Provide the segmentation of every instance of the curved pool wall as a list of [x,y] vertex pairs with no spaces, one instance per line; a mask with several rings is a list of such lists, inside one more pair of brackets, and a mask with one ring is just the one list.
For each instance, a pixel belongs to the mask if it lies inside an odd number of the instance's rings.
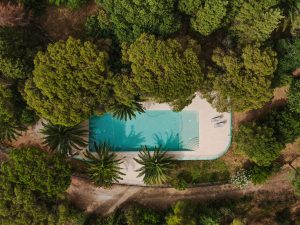
[[186,110],[179,112],[174,112],[170,110],[146,110],[145,113],[139,114],[130,120],[119,120],[108,114],[101,116],[94,116],[89,119],[89,142],[90,150],[93,151],[94,143],[107,143],[113,147],[115,151],[139,151],[142,146],[146,146],[150,149],[152,149],[156,146],[161,146],[164,150],[171,151],[194,151],[198,149],[199,145],[199,115],[198,111]]

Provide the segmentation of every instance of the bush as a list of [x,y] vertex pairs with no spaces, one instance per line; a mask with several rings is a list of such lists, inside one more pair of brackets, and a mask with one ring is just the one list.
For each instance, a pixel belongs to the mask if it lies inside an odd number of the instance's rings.
[[193,178],[190,172],[189,171],[181,170],[171,181],[171,186],[178,190],[186,190],[184,189],[188,188],[189,184],[191,184],[193,180]]
[[149,208],[142,207],[138,205],[132,205],[132,206],[125,210],[124,214],[128,225],[161,225],[163,221],[163,220],[162,216]]
[[231,177],[231,183],[239,187],[239,188],[243,188],[247,186],[250,182],[251,177],[250,173],[247,170],[243,169],[239,169],[241,170],[237,171],[235,175]]
[[34,125],[39,119],[38,115],[32,110],[28,108],[25,108],[22,112],[20,119],[20,123],[23,125],[27,126],[30,125]]
[[271,165],[274,160],[278,158],[283,148],[283,144],[278,142],[275,136],[275,131],[271,128],[270,128],[265,125],[256,125],[255,123],[251,123],[246,125],[242,125],[239,129],[237,135],[235,136],[235,140],[237,145],[237,149],[247,155],[250,160],[260,166],[267,166]]
[[294,79],[289,90],[288,95],[288,106],[292,112],[294,112],[300,114],[300,79]]
[[280,170],[280,166],[277,164],[273,163],[272,165],[265,167],[256,165],[256,164],[251,167],[249,171],[249,175],[250,173],[252,183],[257,184],[262,184],[266,182],[271,176]]
[[88,0],[48,0],[49,3],[54,5],[59,6],[65,5],[71,8],[72,9],[76,9],[87,3]]

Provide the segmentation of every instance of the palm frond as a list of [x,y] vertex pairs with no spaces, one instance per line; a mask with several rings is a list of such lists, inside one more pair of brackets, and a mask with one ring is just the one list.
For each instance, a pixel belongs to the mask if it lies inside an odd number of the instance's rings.
[[83,126],[79,124],[74,126],[68,127],[57,125],[51,123],[43,124],[44,127],[41,132],[44,136],[43,140],[43,144],[47,146],[53,151],[57,152],[66,156],[73,156],[79,153],[77,152],[83,150],[87,145],[87,141],[83,138],[88,134],[87,130],[83,128]]
[[26,130],[26,128],[22,126],[16,125],[5,123],[0,125],[0,140],[1,142],[5,140],[12,142],[12,141],[17,139],[18,136],[20,136],[22,131]]
[[86,158],[88,159],[87,162],[89,165],[88,171],[91,179],[95,182],[94,183],[100,186],[106,187],[110,187],[113,183],[117,183],[123,178],[120,176],[125,175],[125,174],[121,172],[121,167],[119,165],[123,163],[122,159],[118,159],[116,153],[112,152],[113,149],[108,145],[104,143],[98,145],[94,142],[94,149],[96,153],[96,155],[95,155],[88,151],[85,154]]
[[141,165],[141,168],[140,168],[135,171],[139,172],[138,178],[143,176],[143,180],[145,184],[162,184],[166,182],[168,177],[167,176],[172,168],[174,163],[174,159],[171,157],[166,156],[167,151],[162,151],[161,148],[162,147],[156,148],[156,146],[152,154],[150,152],[147,148],[146,146],[138,153],[138,158],[134,158],[135,161]]
[[123,104],[117,104],[112,107],[111,111],[114,117],[120,120],[124,120],[126,121],[127,119],[131,120],[131,119],[136,117],[136,113],[140,114],[143,113],[144,113],[144,109],[141,103],[134,101],[127,105]]

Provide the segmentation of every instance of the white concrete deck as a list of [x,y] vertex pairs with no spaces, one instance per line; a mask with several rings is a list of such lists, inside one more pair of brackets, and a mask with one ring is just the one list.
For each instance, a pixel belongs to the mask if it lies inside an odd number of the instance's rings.
[[[210,160],[215,159],[225,154],[229,147],[231,143],[231,113],[222,113],[223,115],[222,121],[226,120],[226,123],[221,127],[215,127],[216,122],[212,122],[211,119],[216,116],[220,115],[206,100],[201,98],[198,94],[193,100],[191,104],[183,110],[189,110],[198,111],[199,115],[199,146],[197,150],[191,151],[169,151],[168,154],[179,160]],[[122,171],[125,175],[119,183],[126,184],[139,185],[143,185],[142,177],[137,178],[138,173],[134,171],[139,168],[139,164],[138,164],[132,159],[137,156],[138,152],[130,152],[120,152],[116,153],[120,156],[120,158],[124,157],[124,163],[121,165],[123,169]],[[168,104],[162,104],[147,102],[143,104],[147,110],[172,110]]]

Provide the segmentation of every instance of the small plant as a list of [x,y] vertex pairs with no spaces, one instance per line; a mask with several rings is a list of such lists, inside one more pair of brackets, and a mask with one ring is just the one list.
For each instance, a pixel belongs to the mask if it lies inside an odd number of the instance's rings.
[[236,172],[236,174],[232,177],[231,178],[231,183],[239,187],[239,188],[243,188],[247,186],[250,182],[251,177],[248,171],[244,169],[240,169],[240,170]]
[[20,26],[24,26],[28,25],[31,18],[31,14],[26,12],[23,5],[19,4],[4,3],[0,3],[0,26],[7,27]]
[[84,129],[81,125],[77,125],[68,127],[60,125],[55,125],[51,123],[47,123],[49,124],[43,124],[44,127],[41,132],[44,136],[43,140],[43,144],[47,146],[53,151],[57,152],[63,155],[72,156],[78,154],[78,151],[82,150],[87,146],[87,142],[83,137],[87,135],[87,130]]
[[0,142],[7,141],[12,142],[12,141],[17,139],[18,136],[20,136],[22,131],[27,130],[24,127],[17,125],[6,123],[4,123],[0,125]]
[[166,182],[168,177],[168,174],[172,168],[174,163],[174,159],[171,157],[166,156],[167,151],[163,151],[162,152],[161,147],[157,148],[155,147],[153,152],[152,155],[146,146],[139,152],[138,157],[138,159],[134,158],[134,160],[142,166],[142,167],[135,171],[139,172],[138,178],[143,176],[143,180],[145,184],[153,185],[154,184],[162,184]]
[[86,3],[87,3],[87,0],[48,0],[49,3],[57,6],[65,5],[70,8],[72,9],[76,9],[80,7]]
[[117,156],[113,151],[112,153],[112,148],[105,143],[97,145],[95,142],[94,147],[94,151],[96,152],[96,156],[89,151],[86,152],[85,155],[88,160],[87,159],[88,166],[89,164],[88,172],[93,182],[97,185],[102,186],[106,188],[110,187],[113,183],[117,183],[122,179],[121,175],[126,175],[120,171],[121,169],[120,164],[122,164],[122,160],[117,158]]

